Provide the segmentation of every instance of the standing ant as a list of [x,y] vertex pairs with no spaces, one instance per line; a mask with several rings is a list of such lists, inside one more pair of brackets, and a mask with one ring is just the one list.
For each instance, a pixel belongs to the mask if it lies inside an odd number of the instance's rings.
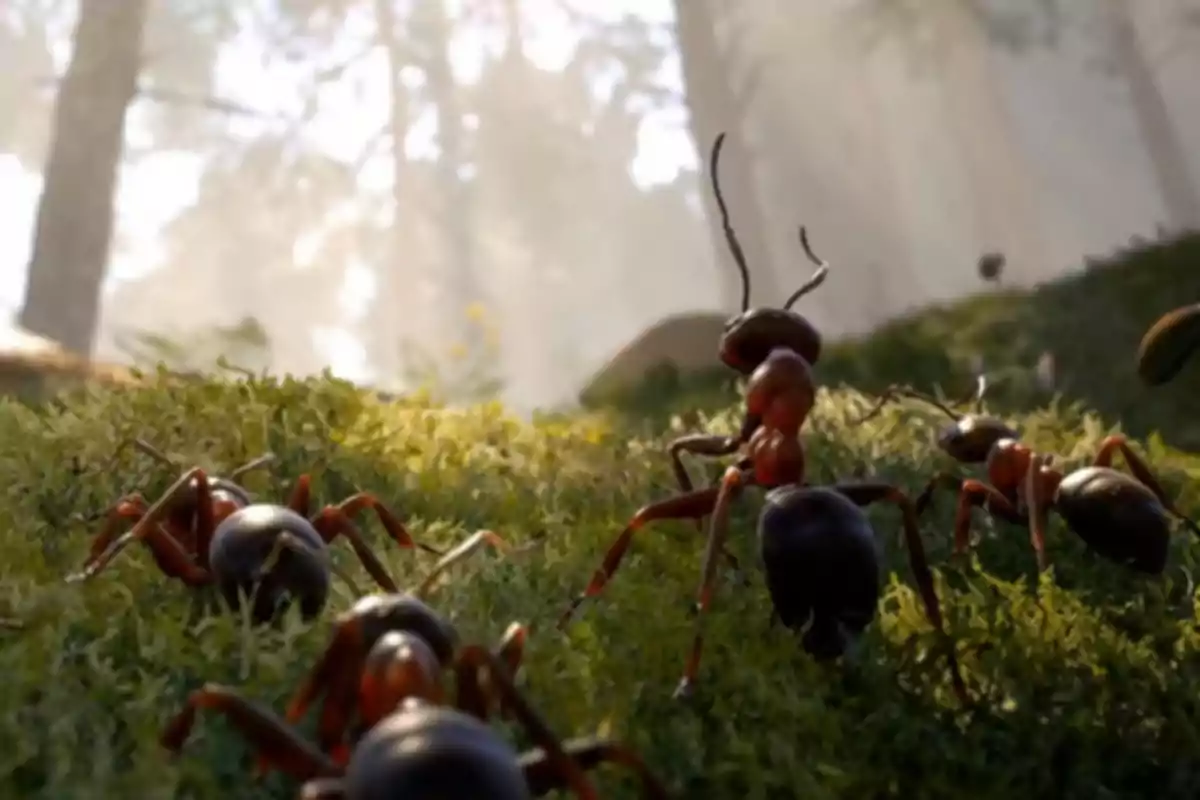
[[1157,386],[1167,383],[1177,375],[1194,352],[1200,348],[1200,302],[1178,308],[1163,315],[1147,331],[1141,341],[1137,357],[1137,370],[1140,378],[1147,386]]
[[[311,481],[307,474],[298,479],[286,506],[262,503],[240,504],[245,492],[236,501],[221,499],[204,470],[197,467],[186,471],[153,506],[141,513],[132,529],[92,558],[83,570],[66,578],[73,583],[92,579],[103,570],[132,542],[141,541],[150,548],[162,573],[194,588],[215,584],[228,605],[235,611],[240,609],[242,596],[253,596],[251,619],[260,624],[275,618],[295,597],[306,620],[315,617],[323,608],[328,596],[331,561],[327,545],[340,536],[346,539],[368,573],[387,592],[397,591],[396,585],[351,518],[371,507],[392,539],[403,548],[417,547],[440,556],[443,552],[416,542],[395,516],[372,494],[361,492],[336,505],[328,505],[310,517]],[[191,547],[185,547],[168,527],[177,508],[191,503],[194,522],[182,529],[191,533]],[[229,499],[236,496],[219,489]]]
[[[710,455],[742,451],[744,456],[726,470],[718,484],[702,490],[689,490],[639,509],[605,555],[584,591],[572,601],[557,623],[562,630],[584,600],[598,596],[619,567],[635,533],[654,521],[696,519],[711,515],[697,603],[696,632],[675,697],[689,696],[697,677],[703,644],[702,621],[712,603],[717,554],[724,553],[731,504],[749,486],[768,490],[758,526],[760,548],[775,616],[789,628],[797,629],[812,620],[802,646],[816,656],[839,656],[848,637],[861,632],[875,615],[880,592],[880,561],[871,527],[860,507],[885,500],[900,508],[910,561],[930,622],[945,637],[938,600],[918,532],[914,505],[898,487],[882,482],[841,483],[819,488],[806,485],[806,457],[799,433],[813,408],[816,390],[810,366],[820,353],[820,336],[807,320],[786,308],[747,311],[730,321],[722,338],[721,355],[726,364],[750,376],[745,389],[745,414],[740,436],[729,439],[696,436],[691,445]],[[809,252],[818,270],[789,300],[787,305],[823,281],[829,265]],[[744,305],[748,305],[749,277],[731,226],[726,222],[727,235],[742,273]],[[965,703],[966,692],[952,647],[949,654],[955,691]],[[714,148],[714,165],[723,138],[719,137]],[[800,238],[808,250],[803,227]]]
[[[201,708],[225,716],[258,751],[257,774],[275,767],[304,782],[300,797],[355,800],[383,797],[525,799],[568,787],[578,798],[598,798],[583,770],[608,762],[619,763],[639,774],[647,798],[667,798],[666,791],[635,753],[617,742],[589,738],[562,743],[512,683],[523,659],[526,629],[513,623],[493,653],[477,645],[460,646],[455,628],[421,599],[445,570],[486,543],[503,548],[503,540],[490,531],[480,531],[442,559],[412,594],[375,595],[363,598],[337,620],[333,640],[290,702],[283,720],[226,685],[208,684],[190,694],[185,708],[168,723],[160,740],[165,748],[177,754],[189,736]],[[504,712],[516,718],[541,748],[520,756],[486,724],[497,701]],[[316,745],[302,739],[293,728],[321,692],[325,692]],[[450,671],[455,677],[455,703],[450,707],[440,677]],[[362,733],[350,747],[343,740],[356,711]]]
[[[742,289],[741,312],[727,321],[719,345],[719,358],[728,367],[743,376],[752,376],[774,348],[785,348],[800,356],[810,366],[816,365],[821,353],[822,338],[814,326],[804,317],[791,309],[803,297],[823,284],[828,274],[828,264],[816,256],[810,246],[805,228],[800,226],[799,237],[804,253],[817,268],[811,277],[787,299],[782,308],[750,307],[750,275],[745,255],[731,222],[730,216],[719,182],[718,168],[725,135],[721,133],[715,138],[710,157],[710,183],[720,213],[725,240],[741,277]],[[699,457],[720,458],[731,456],[748,443],[761,423],[761,414],[749,414],[737,436],[694,434],[678,438],[668,446],[673,468],[681,492],[691,492],[694,486],[680,456],[685,452]]]

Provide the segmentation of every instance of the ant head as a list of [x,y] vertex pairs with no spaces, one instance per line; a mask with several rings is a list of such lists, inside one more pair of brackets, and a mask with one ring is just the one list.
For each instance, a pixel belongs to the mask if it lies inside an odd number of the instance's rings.
[[823,283],[828,273],[828,264],[813,253],[804,227],[799,227],[799,239],[806,256],[817,268],[811,277],[789,297],[781,308],[750,308],[750,277],[744,254],[731,224],[727,208],[720,188],[717,170],[725,133],[715,139],[710,160],[710,177],[714,196],[720,213],[725,239],[742,278],[742,294],[741,313],[727,321],[720,343],[720,357],[727,366],[743,374],[751,374],[775,348],[785,348],[794,351],[812,365],[819,359],[822,344],[820,334],[807,319],[791,309],[797,301]]
[[750,374],[764,361],[773,349],[784,348],[794,351],[812,366],[819,359],[822,343],[819,333],[806,318],[790,310],[771,308],[755,308],[746,311],[730,319],[726,324],[720,342],[720,358],[725,365],[742,374]]

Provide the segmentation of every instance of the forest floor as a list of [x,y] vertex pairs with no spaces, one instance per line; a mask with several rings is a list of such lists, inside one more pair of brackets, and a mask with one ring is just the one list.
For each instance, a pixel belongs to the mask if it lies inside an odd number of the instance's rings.
[[[177,476],[123,443],[137,436],[219,473],[268,450],[279,460],[244,481],[259,499],[282,502],[299,474],[311,473],[318,502],[336,502],[360,489],[378,494],[422,541],[445,548],[486,526],[523,550],[507,556],[484,553],[455,570],[430,599],[471,641],[494,642],[513,620],[531,631],[520,685],[564,737],[603,731],[638,748],[681,798],[1191,798],[1200,791],[1200,637],[1194,581],[1200,548],[1182,529],[1173,538],[1163,577],[1138,577],[1095,557],[1057,520],[1047,534],[1052,570],[1038,580],[1026,530],[976,517],[977,544],[967,564],[950,558],[953,498],[937,500],[920,527],[974,706],[966,711],[954,700],[939,638],[921,613],[894,509],[880,506],[868,512],[885,552],[886,580],[878,615],[850,658],[820,665],[802,653],[795,636],[772,626],[760,569],[750,567],[748,588],[724,571],[705,626],[708,641],[696,694],[688,703],[671,699],[693,634],[702,545],[691,524],[644,529],[612,584],[561,634],[553,624],[638,506],[673,491],[667,442],[686,431],[734,432],[740,409],[727,382],[690,385],[647,408],[641,402],[521,421],[496,404],[444,410],[418,397],[388,404],[340,381],[170,382],[75,391],[41,407],[0,400],[0,485],[0,616],[24,623],[0,636],[0,795],[63,799],[102,797],[294,798],[296,782],[279,774],[252,783],[250,749],[223,721],[203,716],[182,756],[171,760],[157,742],[162,727],[192,689],[209,680],[234,685],[277,710],[329,640],[332,616],[351,605],[355,592],[338,580],[323,618],[255,631],[236,616],[200,614],[193,593],[159,575],[148,552],[134,547],[91,583],[66,585],[61,578],[81,566],[103,513],[119,495],[136,490],[152,498]],[[1103,435],[1124,426],[1187,514],[1200,514],[1200,457],[1174,448],[1192,376],[1143,399],[1160,410],[1162,424],[1131,399],[1135,317],[1150,318],[1176,303],[1185,289],[1174,286],[1166,303],[1101,323],[1092,337],[1056,328],[1084,312],[1015,294],[978,297],[969,312],[946,308],[906,321],[865,342],[832,348],[817,370],[825,383],[805,437],[812,482],[873,476],[915,493],[935,470],[953,468],[931,445],[944,418],[913,404],[895,405],[867,424],[852,424],[874,398],[838,383],[857,380],[869,392],[908,376],[920,386],[967,387],[969,347],[978,344],[991,368],[1055,346],[1062,397],[1041,397],[1019,379],[998,386],[996,405],[1032,443],[1077,466],[1089,461]],[[429,568],[433,557],[398,548],[366,519],[366,535],[400,586],[412,586]],[[752,492],[734,513],[730,548],[747,566],[759,563],[753,531],[761,496]],[[602,768],[596,779],[609,800],[638,796],[617,771]],[[347,547],[336,545],[336,559],[362,588],[371,585]],[[1077,351],[1103,347],[1109,358],[1076,361]],[[1097,289],[1088,300],[1097,314],[1109,295]]]

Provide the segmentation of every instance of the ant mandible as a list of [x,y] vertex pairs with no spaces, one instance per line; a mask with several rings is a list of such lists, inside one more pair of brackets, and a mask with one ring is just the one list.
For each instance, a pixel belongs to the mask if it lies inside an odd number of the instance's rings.
[[1140,378],[1147,386],[1157,386],[1167,383],[1177,375],[1195,351],[1200,348],[1200,302],[1178,308],[1163,315],[1147,330],[1140,344],[1137,356],[1137,370]]
[[[788,308],[747,310],[729,322],[721,341],[722,361],[749,377],[745,390],[745,412],[741,433],[735,438],[697,437],[690,441],[697,452],[714,455],[744,452],[737,464],[728,468],[717,485],[701,490],[690,490],[639,509],[612,545],[584,591],[572,601],[557,623],[562,630],[585,599],[597,597],[618,569],[635,533],[654,521],[711,518],[697,601],[696,632],[675,697],[689,696],[697,678],[703,645],[702,621],[713,599],[717,555],[724,552],[730,506],[746,487],[755,486],[768,490],[759,525],[760,548],[775,613],[788,627],[796,628],[811,620],[820,635],[806,640],[806,650],[841,654],[841,631],[860,632],[875,614],[879,595],[879,560],[862,507],[886,500],[900,508],[910,561],[930,621],[944,638],[945,634],[938,600],[917,528],[915,508],[901,489],[883,482],[841,483],[822,488],[806,485],[806,462],[800,432],[813,407],[816,391],[810,365],[820,354],[820,336],[808,321]],[[723,224],[744,281],[743,307],[749,304],[749,274],[727,215]],[[789,306],[824,280],[829,265],[808,251],[818,270],[785,304]],[[955,692],[965,703],[966,692],[952,647],[949,656]],[[723,136],[714,143],[712,164],[715,168]],[[713,175],[714,193],[720,198],[719,185]],[[801,240],[808,252],[807,237],[801,227]]]
[[[443,572],[487,543],[503,549],[504,542],[491,531],[478,532],[442,559],[413,593],[366,596],[338,619],[332,641],[289,704],[285,719],[248,700],[234,688],[210,683],[191,693],[183,710],[167,724],[160,741],[166,749],[179,753],[203,709],[223,715],[258,751],[257,775],[275,767],[304,782],[300,797],[363,800],[382,796],[530,798],[568,787],[580,798],[598,797],[583,771],[609,761],[637,772],[648,798],[666,798],[666,792],[637,754],[618,742],[592,738],[561,742],[511,682],[522,662],[526,633],[522,625],[512,624],[496,649],[490,652],[477,645],[459,647],[456,629],[422,600]],[[541,749],[520,756],[486,724],[495,705],[524,726]],[[300,737],[293,726],[322,691],[325,695],[315,746]],[[456,693],[451,707],[440,679],[447,670],[454,675]],[[349,746],[343,739],[357,710],[361,735]]]

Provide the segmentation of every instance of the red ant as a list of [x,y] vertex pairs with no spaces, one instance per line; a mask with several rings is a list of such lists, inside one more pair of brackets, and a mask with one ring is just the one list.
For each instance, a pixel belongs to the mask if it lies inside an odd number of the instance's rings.
[[[270,453],[264,453],[230,472],[228,477],[206,476],[204,486],[214,523],[218,523],[234,512],[251,504],[251,495],[236,482],[244,475],[273,463],[277,457]],[[193,479],[163,510],[162,526],[185,552],[193,556],[197,554],[197,521],[202,492],[199,479]],[[93,572],[95,562],[114,544],[123,523],[136,523],[146,515],[149,507],[142,494],[136,492],[120,497],[106,513],[103,527],[93,538],[88,558],[80,572]],[[175,469],[180,469],[179,459],[166,454],[144,440],[135,438],[132,443],[136,448],[160,463]],[[170,573],[170,559],[160,551],[152,548],[151,552],[160,570],[171,577],[179,577]]]
[[[456,629],[421,599],[445,570],[485,544],[505,545],[493,532],[480,531],[442,559],[413,593],[364,597],[336,621],[333,640],[290,702],[282,719],[227,687],[211,683],[190,694],[185,708],[168,723],[160,740],[165,748],[177,754],[189,736],[201,708],[221,714],[248,739],[258,752],[257,775],[277,767],[304,784],[300,797],[358,800],[377,797],[526,799],[568,787],[578,798],[598,798],[583,771],[607,761],[627,766],[641,777],[645,797],[667,798],[665,790],[634,752],[617,742],[589,738],[562,743],[512,683],[523,659],[526,628],[513,623],[494,652],[475,645],[459,647]],[[486,724],[498,701],[500,710],[517,719],[541,748],[520,756]],[[325,693],[316,746],[302,739],[293,728],[321,692]],[[446,671],[454,675],[456,691],[452,708],[440,680]],[[344,741],[353,713],[358,712],[360,734],[351,746]]]
[[[920,515],[929,505],[937,487],[951,487],[959,494],[954,526],[955,555],[962,556],[969,546],[972,508],[981,507],[991,516],[1013,524],[1028,525],[1040,572],[1048,568],[1043,542],[1049,510],[1055,510],[1097,555],[1143,572],[1158,574],[1165,568],[1169,537],[1169,514],[1176,516],[1200,536],[1200,528],[1176,508],[1146,462],[1130,448],[1124,435],[1110,435],[1103,440],[1091,466],[1066,473],[1052,466],[1052,458],[1021,443],[1019,434],[1000,419],[980,414],[959,414],[925,394],[901,387],[891,387],[861,422],[873,417],[888,402],[897,397],[911,397],[931,404],[955,420],[938,435],[938,446],[960,464],[986,464],[987,481],[961,478],[942,472],[935,474],[918,497],[915,508]],[[1117,451],[1125,458],[1133,477],[1110,468]],[[980,375],[975,406],[979,411],[987,380]]]
[[[974,394],[948,405],[929,395],[908,387],[894,385],[885,390],[870,411],[852,424],[860,425],[877,416],[888,403],[900,398],[914,399],[928,404],[947,415],[952,421],[939,432],[937,439],[938,447],[957,462],[963,464],[984,464],[992,447],[1000,439],[1019,439],[1019,433],[1002,419],[983,413],[983,402],[988,386],[987,376],[981,374],[976,377],[977,385]],[[963,405],[972,400],[974,404],[974,412],[963,415],[953,410],[951,405]],[[923,510],[923,502],[918,498],[918,511]]]
[[[654,521],[711,518],[697,602],[697,629],[675,697],[688,696],[697,678],[703,645],[702,620],[712,604],[717,553],[723,553],[731,504],[749,486],[767,489],[766,504],[760,517],[758,535],[772,603],[777,619],[793,630],[812,622],[802,644],[813,655],[832,656],[842,653],[849,637],[860,633],[875,615],[880,592],[880,564],[871,527],[861,508],[885,500],[901,509],[911,565],[931,623],[945,637],[940,607],[917,528],[915,507],[901,489],[883,482],[839,483],[824,488],[806,485],[806,458],[799,434],[813,407],[816,390],[810,366],[820,353],[820,338],[813,326],[789,306],[824,280],[829,265],[808,251],[818,270],[788,301],[784,309],[747,309],[728,323],[719,348],[724,362],[749,377],[745,390],[746,409],[741,432],[737,438],[697,437],[692,446],[709,455],[743,453],[737,464],[726,469],[718,485],[700,490],[691,490],[641,508],[614,542],[583,592],[568,607],[558,622],[561,630],[584,600],[598,596],[617,570],[637,531]],[[726,215],[725,230],[743,281],[743,306],[748,306],[750,275]],[[724,212],[715,166],[723,137],[718,137],[712,152],[712,187]],[[949,655],[955,691],[966,702],[966,693],[952,649]],[[800,240],[808,249],[803,227]]]
[[[239,609],[242,596],[254,594],[252,617],[256,623],[274,619],[292,597],[298,598],[302,616],[314,618],[326,603],[332,566],[327,545],[340,536],[346,539],[369,574],[386,591],[398,591],[395,583],[363,537],[351,517],[372,507],[391,538],[404,548],[417,547],[440,556],[441,551],[415,541],[391,511],[370,493],[360,492],[336,505],[328,505],[310,517],[311,479],[303,474],[297,481],[286,506],[250,502],[249,494],[231,481],[209,478],[202,468],[193,468],[184,473],[151,508],[127,499],[119,503],[114,513],[123,513],[138,520],[128,532],[97,552],[96,544],[84,569],[66,579],[70,583],[90,580],[104,570],[130,543],[141,541],[149,547],[161,572],[194,588],[216,584],[230,608]],[[107,529],[100,537],[113,535]]]
[[1147,386],[1156,386],[1167,383],[1177,375],[1194,352],[1200,348],[1200,303],[1194,303],[1176,309],[1163,315],[1148,329],[1140,343],[1137,359],[1137,370],[1140,378]]

